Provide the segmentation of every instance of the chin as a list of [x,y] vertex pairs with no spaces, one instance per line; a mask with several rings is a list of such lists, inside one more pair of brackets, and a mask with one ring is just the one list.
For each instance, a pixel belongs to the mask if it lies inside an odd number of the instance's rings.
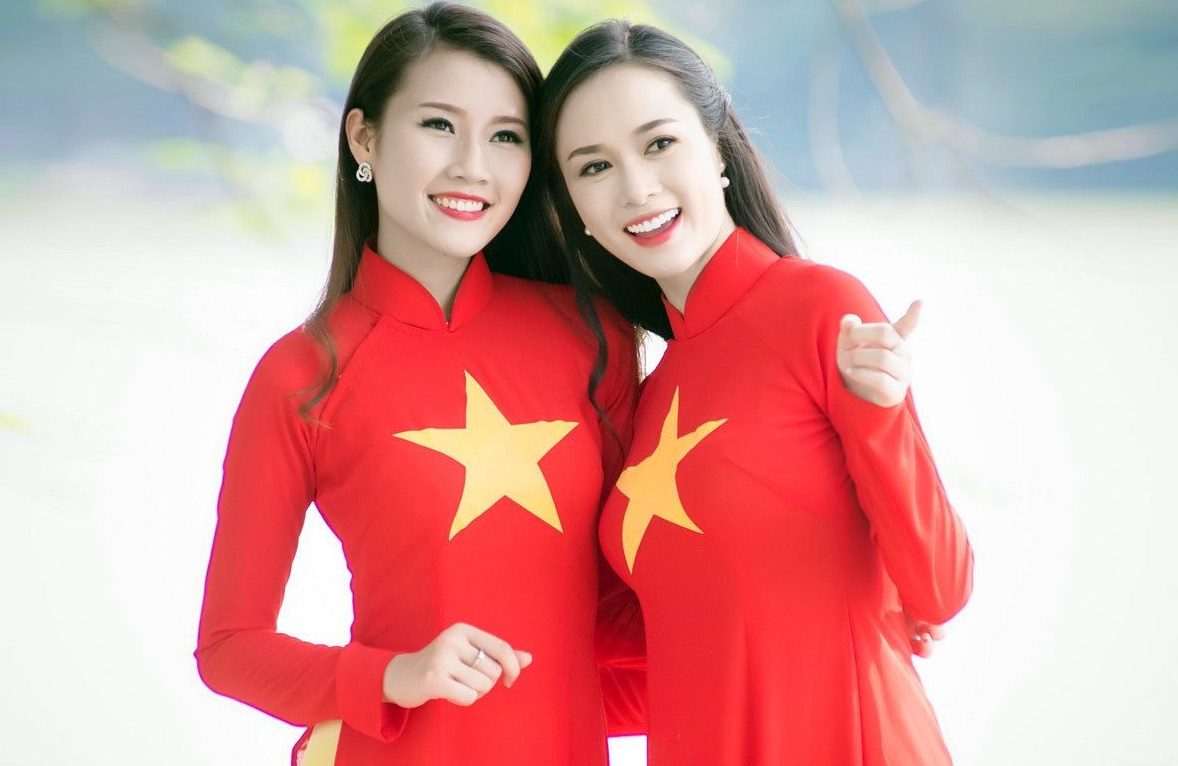
[[468,259],[484,249],[493,237],[489,236],[471,236],[466,236],[446,238],[438,241],[436,247],[439,252],[449,257]]
[[646,252],[637,255],[645,257],[632,258],[625,262],[636,271],[655,280],[674,279],[690,270],[691,264],[687,262],[682,262],[678,259],[664,259]]

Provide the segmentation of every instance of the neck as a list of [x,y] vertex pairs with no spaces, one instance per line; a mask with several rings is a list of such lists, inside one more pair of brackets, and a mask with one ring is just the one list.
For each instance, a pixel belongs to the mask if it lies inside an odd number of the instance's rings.
[[449,256],[437,253],[416,253],[409,249],[401,248],[383,238],[378,231],[376,245],[377,253],[407,274],[424,287],[437,302],[448,322],[450,320],[457,292],[463,276],[474,256],[464,258]]
[[685,310],[686,302],[691,289],[707,264],[722,245],[736,229],[735,225],[730,216],[726,216],[718,236],[692,265],[683,272],[656,280],[667,301],[682,315]]

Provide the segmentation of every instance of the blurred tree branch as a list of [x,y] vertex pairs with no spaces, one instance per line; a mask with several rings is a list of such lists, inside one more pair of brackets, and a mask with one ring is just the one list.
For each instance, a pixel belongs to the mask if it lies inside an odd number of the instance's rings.
[[[343,105],[338,99],[373,32],[389,19],[417,2],[406,0],[243,0],[228,5],[232,13],[196,14],[194,19],[215,20],[203,33],[196,33],[177,0],[38,0],[47,12],[85,20],[92,49],[113,68],[156,89],[181,95],[192,107],[192,124],[200,140],[166,139],[149,146],[149,159],[155,166],[179,170],[211,169],[214,179],[231,191],[237,208],[254,223],[275,230],[290,212],[323,208],[323,198],[331,193],[338,124]],[[572,37],[590,24],[607,17],[625,16],[634,21],[663,25],[647,0],[479,0],[475,3],[516,31],[546,69]],[[235,53],[232,44],[276,40],[270,49],[278,59]],[[723,74],[731,70],[728,60],[711,45],[687,38]],[[276,142],[235,131],[234,123],[258,126],[280,138]],[[302,63],[287,63],[288,53],[292,41]]]
[[828,33],[829,38],[821,44],[815,44],[811,52],[810,60],[809,101],[807,110],[808,132],[812,159],[821,185],[828,190],[845,193],[858,193],[857,187],[843,155],[838,120],[840,85],[839,80],[837,39]]
[[[160,23],[161,7],[146,0],[71,0],[73,11],[90,15],[94,25],[90,34],[94,49],[109,64],[132,77],[160,89],[181,94],[193,104],[218,116],[274,128],[282,135],[287,146],[301,156],[334,157],[336,128],[342,104],[315,93],[327,90],[326,74],[347,80],[370,36],[383,22],[409,5],[405,2],[379,3],[374,0],[292,0],[308,17],[325,54],[325,73],[294,66],[279,66],[267,60],[245,61],[212,40],[189,34],[160,42],[159,28],[174,28],[174,24]],[[480,6],[517,32],[532,49],[545,69],[578,31],[603,18],[623,15],[636,22],[662,24],[646,0],[552,0],[537,4],[506,0],[481,0]],[[690,40],[721,73],[730,69],[727,60],[711,46],[700,41]],[[278,4],[267,0],[255,0],[254,7]],[[154,24],[147,22],[149,11],[157,16]]]
[[914,95],[895,65],[871,24],[869,14],[860,0],[830,0],[839,20],[840,27],[874,86],[890,116],[906,135],[920,143],[938,143],[966,156],[994,165],[1019,168],[1071,168],[1154,156],[1178,149],[1178,117],[1104,130],[1039,138],[1006,136],[984,130],[960,118],[923,105]]
[[327,97],[315,95],[324,88],[322,79],[310,71],[297,67],[282,67],[267,61],[244,62],[228,50],[208,40],[194,36],[184,36],[167,43],[156,43],[145,30],[146,24],[122,9],[95,9],[90,37],[95,52],[113,67],[136,79],[160,89],[180,94],[193,104],[215,115],[269,127],[282,136],[284,145],[299,160],[329,159],[334,153],[335,124],[340,107]]

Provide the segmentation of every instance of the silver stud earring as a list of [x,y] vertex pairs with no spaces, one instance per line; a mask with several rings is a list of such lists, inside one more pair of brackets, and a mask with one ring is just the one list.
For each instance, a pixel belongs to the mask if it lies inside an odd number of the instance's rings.
[[589,228],[586,226],[584,229],[584,233],[587,237],[591,237],[593,236]]
[[720,184],[723,189],[729,188],[730,184],[730,180],[727,176],[721,175],[720,178]]
[[367,162],[361,162],[357,168],[356,175],[357,180],[363,183],[371,182],[373,177],[371,165]]

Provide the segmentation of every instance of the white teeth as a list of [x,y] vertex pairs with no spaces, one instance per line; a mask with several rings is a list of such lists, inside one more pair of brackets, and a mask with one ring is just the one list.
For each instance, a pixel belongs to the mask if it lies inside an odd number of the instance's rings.
[[434,197],[433,199],[438,205],[462,212],[478,212],[485,208],[485,203],[471,200],[459,199],[444,197]]
[[646,233],[660,228],[678,216],[681,211],[676,208],[665,212],[659,215],[638,224],[626,227],[627,231],[633,234],[637,234]]

